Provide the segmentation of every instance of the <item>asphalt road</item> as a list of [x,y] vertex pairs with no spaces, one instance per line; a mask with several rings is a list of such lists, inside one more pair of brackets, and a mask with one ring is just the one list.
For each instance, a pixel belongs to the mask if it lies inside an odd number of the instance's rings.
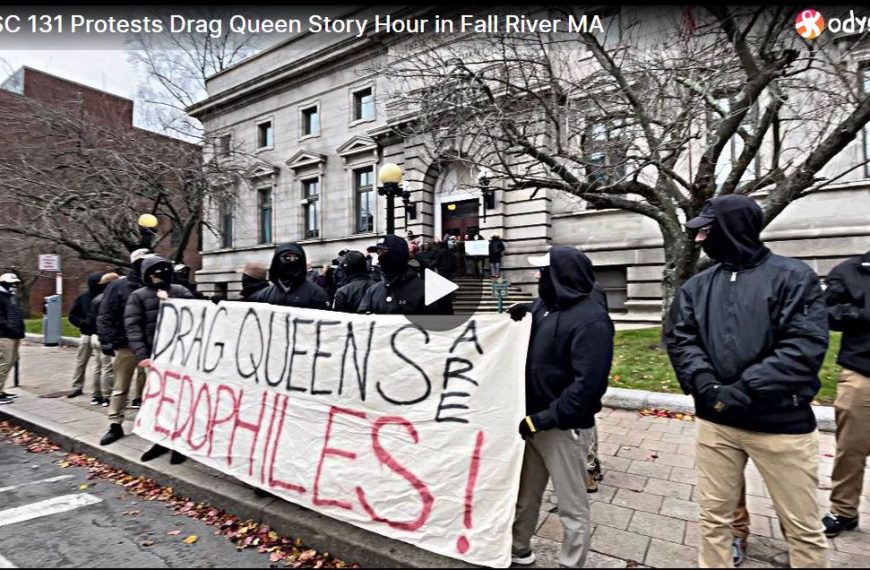
[[[214,528],[182,515],[177,515],[166,504],[156,501],[141,501],[134,495],[125,495],[123,487],[100,479],[87,480],[87,469],[75,467],[61,468],[58,462],[60,455],[48,453],[31,454],[19,445],[0,441],[0,568],[19,567],[123,567],[219,567],[270,568],[269,556],[252,549],[238,551],[230,541],[214,532]],[[191,535],[197,535],[196,543],[186,545],[182,540]],[[176,535],[167,534],[178,530],[182,531]],[[88,483],[87,490],[79,487]]]

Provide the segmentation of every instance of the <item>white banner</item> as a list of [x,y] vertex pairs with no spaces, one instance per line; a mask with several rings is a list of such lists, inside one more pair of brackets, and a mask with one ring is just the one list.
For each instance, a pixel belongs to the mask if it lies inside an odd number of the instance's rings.
[[484,240],[471,240],[465,242],[465,253],[469,256],[489,256],[489,242]]
[[411,322],[403,316],[369,316],[245,303],[172,300],[162,304],[152,363],[134,433],[176,450],[204,464],[318,512],[437,553],[488,566],[507,567],[523,449],[516,427],[525,412],[524,371],[531,321],[515,322],[503,315],[481,315],[450,331],[427,330],[424,318]]

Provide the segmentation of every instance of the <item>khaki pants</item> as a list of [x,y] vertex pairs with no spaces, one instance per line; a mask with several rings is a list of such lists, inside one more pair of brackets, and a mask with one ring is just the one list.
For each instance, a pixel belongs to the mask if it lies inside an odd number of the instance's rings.
[[4,391],[6,381],[10,372],[18,360],[20,340],[16,339],[0,338],[0,392]]
[[835,408],[837,430],[836,434],[837,450],[832,475],[831,512],[848,518],[857,517],[859,504],[862,492],[864,472],[867,458],[870,453],[870,378],[844,368],[838,380]]
[[[91,336],[82,334],[80,337],[80,343],[76,358],[76,366],[74,372],[72,387],[73,391],[83,390],[86,378],[86,368],[92,354],[93,350],[91,342]],[[94,371],[96,377],[100,372],[99,362],[97,360]],[[95,387],[99,388],[99,383],[95,381]]]
[[121,348],[116,350],[116,355],[113,360],[114,376],[114,387],[109,408],[109,419],[111,423],[122,424],[124,419],[124,412],[128,403],[128,395],[134,375],[137,369],[137,361],[132,351],[128,348]]
[[750,523],[751,521],[746,502],[746,488],[745,483],[742,486],[739,502],[734,514],[734,520],[732,524],[732,533],[735,538],[747,539],[750,533]]
[[513,526],[513,540],[512,549],[515,554],[523,554],[530,549],[531,539],[536,529],[542,500],[548,481],[552,477],[558,503],[558,512],[563,528],[563,542],[559,560],[561,567],[583,567],[589,549],[591,529],[590,511],[585,482],[585,461],[591,443],[592,429],[582,430],[551,430],[538,433],[534,438],[526,441],[515,520]]
[[697,459],[700,533],[699,566],[703,568],[723,568],[734,567],[731,555],[732,528],[744,483],[743,473],[749,457],[753,460],[769,490],[776,513],[785,531],[785,536],[790,548],[790,562],[792,567],[828,567],[827,543],[819,515],[816,496],[818,481],[818,432],[801,435],[768,434],[748,431],[698,420]]
[[145,369],[137,367],[135,382],[133,382],[132,389],[132,400],[141,400],[143,393],[147,377],[147,374]]
[[98,335],[92,335],[90,338],[92,349],[92,354],[95,359],[93,393],[94,396],[110,397],[114,386],[114,375],[112,357],[102,354],[101,347]]

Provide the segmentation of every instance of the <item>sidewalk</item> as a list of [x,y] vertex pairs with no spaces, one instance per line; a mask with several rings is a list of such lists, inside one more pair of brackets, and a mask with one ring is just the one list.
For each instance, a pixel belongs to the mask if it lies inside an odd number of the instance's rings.
[[[413,566],[418,567],[457,566],[457,562],[353,527],[278,499],[256,497],[249,487],[192,461],[176,467],[160,460],[143,465],[138,458],[151,444],[131,435],[108,447],[100,447],[98,441],[107,428],[106,409],[90,405],[90,373],[84,395],[71,400],[63,397],[70,387],[76,349],[69,347],[49,348],[27,342],[22,349],[20,398],[13,404],[0,407],[0,417],[48,435],[65,448],[89,454],[136,475],[145,475],[190,497],[244,517],[260,520],[282,533],[299,537],[310,546],[364,566]],[[634,411],[605,408],[599,415],[600,454],[606,475],[598,493],[592,494],[593,546],[587,562],[588,567],[683,567],[696,565],[698,534],[694,463],[695,423],[640,415]],[[757,470],[750,464],[747,470],[748,506],[753,522],[746,568],[786,567],[786,548],[769,496]],[[861,507],[862,531],[845,533],[831,542],[831,567],[870,567],[870,523],[870,487],[870,475],[868,471]],[[557,567],[562,530],[557,513],[551,513],[556,498],[548,491],[534,544],[540,567]],[[833,434],[821,433],[820,515],[827,511],[834,444]]]

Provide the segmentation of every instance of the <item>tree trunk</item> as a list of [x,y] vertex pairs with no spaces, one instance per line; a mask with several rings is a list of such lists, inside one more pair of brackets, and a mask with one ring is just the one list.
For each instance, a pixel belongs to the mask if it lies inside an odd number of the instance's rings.
[[699,247],[695,244],[692,236],[684,231],[669,236],[665,234],[664,248],[665,258],[665,267],[663,271],[662,286],[662,323],[664,324],[666,320],[674,299],[681,286],[694,274],[700,251]]

